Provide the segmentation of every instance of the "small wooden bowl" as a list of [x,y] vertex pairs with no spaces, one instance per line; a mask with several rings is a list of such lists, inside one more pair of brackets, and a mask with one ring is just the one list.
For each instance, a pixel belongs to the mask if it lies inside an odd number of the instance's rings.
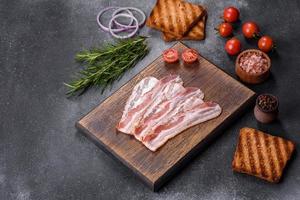
[[[270,73],[271,61],[268,55],[265,53],[259,50],[255,49],[249,49],[244,51],[239,54],[236,60],[235,69],[235,71],[237,75],[243,82],[251,84],[256,84],[261,83],[266,80],[269,76]],[[254,73],[256,74],[249,73],[245,71],[240,67],[239,62],[241,57],[246,53],[248,53],[249,52],[255,52],[263,54],[263,55],[267,60],[267,69],[264,71],[260,73]]]
[[[279,103],[278,98],[273,95],[269,94],[262,94],[258,96],[256,100],[256,104],[254,110],[254,115],[257,120],[258,121],[262,123],[270,123],[274,121],[277,118],[279,110]],[[267,110],[269,111],[264,110],[260,107],[258,102],[261,95],[265,95],[272,96],[276,101],[276,106],[272,109],[274,110]]]

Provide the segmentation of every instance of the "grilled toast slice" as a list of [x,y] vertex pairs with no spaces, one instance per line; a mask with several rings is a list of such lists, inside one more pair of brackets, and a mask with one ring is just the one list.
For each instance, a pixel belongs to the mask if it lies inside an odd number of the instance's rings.
[[168,42],[178,40],[201,40],[205,39],[205,26],[207,18],[207,15],[204,15],[201,19],[186,35],[181,38],[175,38],[177,37],[169,33],[163,33],[163,37],[164,41]]
[[283,171],[295,148],[294,143],[285,139],[267,134],[252,128],[242,128],[239,135],[239,139],[234,156],[232,163],[233,170],[239,172],[244,173],[258,177],[274,183],[279,182],[282,175]]
[[180,38],[187,34],[190,30],[202,17],[205,14],[203,6],[197,5],[180,0],[157,0],[156,4],[147,20],[146,25],[152,28],[154,28],[163,32],[169,33],[173,35],[177,38]]

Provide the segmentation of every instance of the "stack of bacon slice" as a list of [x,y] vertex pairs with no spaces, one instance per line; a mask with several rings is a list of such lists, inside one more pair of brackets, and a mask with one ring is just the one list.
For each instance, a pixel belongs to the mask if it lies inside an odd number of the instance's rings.
[[118,131],[128,134],[133,135],[147,147],[152,151],[155,151],[164,144],[171,138],[188,128],[216,117],[220,115],[222,110],[218,104],[213,102],[203,102],[204,94],[199,88],[191,87],[183,87],[183,82],[178,75],[169,75],[159,80],[153,77],[146,77],[139,82],[134,88],[131,95],[127,101],[122,117],[117,127]]

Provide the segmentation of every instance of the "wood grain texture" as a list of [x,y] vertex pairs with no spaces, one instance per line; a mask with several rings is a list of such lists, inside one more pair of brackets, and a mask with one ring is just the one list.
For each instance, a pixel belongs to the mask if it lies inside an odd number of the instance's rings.
[[[166,66],[160,56],[147,67],[113,94],[105,100],[97,107],[76,123],[76,127],[81,130],[99,146],[116,157],[136,174],[148,185],[154,190],[158,189],[194,156],[226,126],[231,123],[233,119],[241,113],[241,111],[254,101],[255,93],[237,81],[220,69],[202,57],[199,57],[199,63],[188,66],[185,66],[181,63]],[[162,147],[155,152],[152,152],[131,136],[122,133],[118,133],[115,128],[121,117],[126,101],[135,85],[143,78],[147,76],[153,76],[157,78],[161,78],[169,73],[175,73],[180,75],[184,82],[184,86],[192,86],[199,87],[205,94],[205,101],[212,100],[220,104],[223,110],[222,114],[217,118],[192,127],[181,133],[169,141]],[[181,52],[187,47],[178,41],[173,47]]]

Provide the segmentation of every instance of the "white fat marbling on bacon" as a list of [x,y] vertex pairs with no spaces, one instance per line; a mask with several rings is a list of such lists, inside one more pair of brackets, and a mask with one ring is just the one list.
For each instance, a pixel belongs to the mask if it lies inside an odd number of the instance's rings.
[[131,95],[127,101],[127,103],[126,103],[122,118],[125,117],[125,116],[129,110],[135,107],[140,104],[143,100],[143,97],[145,97],[145,94],[152,90],[159,81],[159,80],[153,77],[147,77],[143,79],[134,87],[134,88]]
[[181,85],[183,84],[175,83],[172,83],[168,84],[160,90],[156,97],[151,104],[147,109],[144,114],[140,119],[136,121],[135,128],[133,129],[133,133],[135,133],[135,129],[140,126],[143,122],[143,121],[161,110],[160,105],[164,102],[169,100],[173,98],[180,93],[181,93],[186,89]]
[[153,77],[147,77],[143,79],[135,86],[131,95],[127,101],[125,107],[122,117],[117,127],[118,130],[127,134],[132,134],[148,148],[152,151],[155,151],[164,144],[171,138],[177,135],[181,132],[195,125],[214,118],[220,115],[222,109],[218,104],[211,102],[203,102],[204,94],[199,88],[191,87],[183,88],[183,83],[180,77],[176,75],[168,75],[159,80]]
[[169,118],[167,118],[154,126],[151,130],[147,135],[143,137],[142,141],[144,145],[152,151],[155,151],[164,144],[171,138],[175,136],[185,130],[197,124],[207,121],[216,117],[220,115],[222,111],[221,107],[217,104],[212,102],[202,102],[198,101],[192,106],[188,106],[184,109],[180,109],[172,113]]
[[166,92],[169,89],[173,89],[173,84],[183,84],[183,83],[180,77],[176,75],[169,75],[159,80],[153,77],[147,77],[143,79],[135,86],[131,95],[127,101],[122,117],[119,123],[116,128],[120,131],[127,134],[133,134],[134,129],[136,125],[140,120],[140,119],[151,105],[159,100],[162,92],[166,93],[166,96],[170,96],[171,92]]
[[178,112],[182,109],[182,112],[187,109],[188,109],[189,106],[193,106],[196,103],[200,103],[204,102],[202,100],[204,96],[203,92],[200,89],[192,87],[188,87],[188,88],[181,89],[181,91],[172,97],[165,101],[161,101],[160,103],[155,105],[155,107],[151,109],[148,109],[147,111],[137,126],[134,132],[135,137],[139,140],[143,140],[142,139],[151,129],[154,126],[158,123],[163,119],[167,118],[173,112]]

